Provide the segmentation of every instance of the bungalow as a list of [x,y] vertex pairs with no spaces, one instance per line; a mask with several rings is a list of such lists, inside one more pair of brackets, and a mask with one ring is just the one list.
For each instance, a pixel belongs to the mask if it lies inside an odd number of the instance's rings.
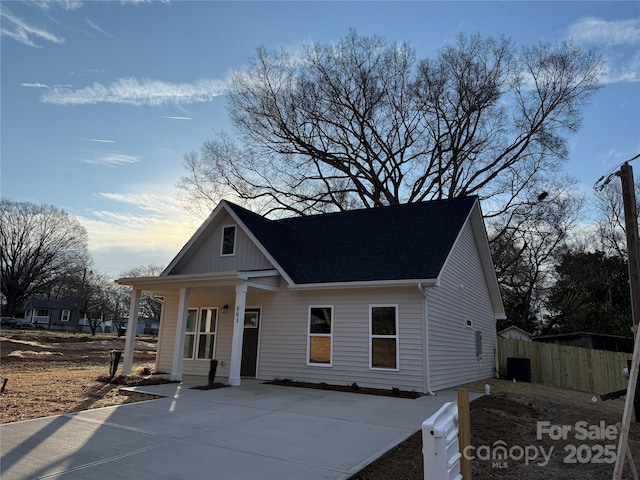
[[[496,319],[505,318],[478,197],[461,198],[275,220],[268,219],[227,201],[222,201],[159,277],[120,278],[120,284],[133,286],[130,318],[136,318],[142,291],[164,297],[156,358],[156,369],[171,372],[171,378],[180,381],[183,375],[207,375],[211,358],[219,361],[218,374],[227,377],[230,385],[239,385],[242,377],[264,379],[281,378],[378,388],[402,388],[426,393],[493,376],[495,369]],[[122,373],[131,371],[135,335],[128,331]]]
[[25,313],[24,318],[35,328],[81,332],[87,333],[91,331],[89,317],[97,321],[98,331],[105,333],[111,332],[112,324],[109,318],[110,310],[106,306],[99,304],[89,307],[86,312],[82,309],[80,300],[73,298],[67,298],[56,300],[49,300],[34,298],[30,298],[25,307]]

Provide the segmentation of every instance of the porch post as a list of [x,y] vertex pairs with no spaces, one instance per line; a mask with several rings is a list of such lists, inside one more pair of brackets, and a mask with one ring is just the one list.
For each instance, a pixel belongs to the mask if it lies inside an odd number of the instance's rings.
[[244,327],[244,319],[247,287],[244,282],[236,287],[236,294],[232,342],[229,378],[229,385],[238,387],[241,383],[240,375],[241,369],[242,351]]
[[139,305],[141,297],[142,291],[138,289],[133,289],[131,293],[129,314],[129,318],[127,328],[124,356],[123,362],[122,375],[127,375],[131,373],[133,362],[133,357],[139,309]]
[[176,329],[175,334],[172,367],[170,378],[173,381],[182,381],[183,352],[184,348],[185,335],[188,312],[190,289],[188,288],[181,288],[180,291],[179,304]]

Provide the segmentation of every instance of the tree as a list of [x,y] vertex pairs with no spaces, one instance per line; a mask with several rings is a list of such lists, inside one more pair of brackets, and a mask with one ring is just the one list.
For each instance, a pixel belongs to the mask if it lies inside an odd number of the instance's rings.
[[[626,258],[627,254],[626,235],[626,229],[622,196],[622,189],[620,180],[614,178],[595,193],[595,205],[597,214],[595,219],[596,235],[596,240],[602,250],[612,255],[618,255]],[[640,190],[640,182],[636,179],[634,187],[636,192]]]
[[[159,320],[161,315],[162,304],[158,299],[147,294],[143,293],[140,300],[139,314],[144,317],[153,318]],[[159,276],[165,268],[163,266],[152,264],[139,266],[125,272],[120,276],[124,277],[146,277]]]
[[628,266],[626,260],[618,255],[608,255],[604,252],[568,251],[561,259],[556,268],[557,281],[551,288],[546,305],[549,312],[546,329],[550,333],[576,332],[580,331],[631,336],[631,315],[630,292],[628,282]]
[[6,300],[6,315],[13,316],[26,302],[30,296],[44,293],[60,278],[82,272],[89,261],[87,246],[87,232],[77,220],[62,210],[50,205],[37,205],[27,202],[16,202],[6,199],[0,199],[0,272],[2,293]]
[[179,183],[182,192],[196,205],[206,204],[210,210],[223,196],[232,195],[244,203],[254,203],[266,213],[302,214],[404,203],[477,194],[491,207],[491,216],[503,213],[525,201],[527,186],[554,173],[567,154],[566,135],[580,127],[580,109],[598,87],[598,77],[602,63],[599,54],[566,43],[555,47],[544,44],[517,49],[510,40],[461,35],[455,44],[444,46],[434,59],[416,59],[415,51],[406,43],[389,45],[379,37],[367,37],[351,31],[335,45],[309,44],[298,54],[259,48],[246,69],[232,76],[228,91],[228,108],[234,136],[222,133],[185,157],[186,174]]
[[489,225],[492,239],[490,244],[508,320],[498,323],[499,330],[510,325],[515,325],[531,333],[539,330],[546,294],[553,280],[552,276],[555,264],[567,249],[567,242],[574,225],[579,218],[583,199],[572,192],[573,182],[566,179],[565,184],[558,184],[552,189],[540,193],[512,209],[508,218],[501,217],[499,221],[491,221]]

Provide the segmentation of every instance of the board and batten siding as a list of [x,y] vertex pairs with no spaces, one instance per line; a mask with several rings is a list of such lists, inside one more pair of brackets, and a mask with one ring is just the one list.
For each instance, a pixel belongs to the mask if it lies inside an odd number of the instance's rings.
[[[438,390],[492,377],[495,370],[495,351],[496,339],[495,316],[480,259],[471,224],[467,221],[440,277],[440,285],[427,290],[430,379],[432,390]],[[482,355],[476,356],[476,330],[482,331]],[[467,327],[467,320],[471,320],[473,327]]]
[[[200,235],[203,239],[198,241],[197,245],[194,245],[172,270],[170,274],[190,274],[224,272],[243,270],[253,270],[270,269],[274,267],[253,242],[242,230],[228,214],[224,213],[217,218],[215,224],[209,225],[210,231],[205,235]],[[221,256],[222,233],[224,226],[236,225],[235,254],[228,256]]]

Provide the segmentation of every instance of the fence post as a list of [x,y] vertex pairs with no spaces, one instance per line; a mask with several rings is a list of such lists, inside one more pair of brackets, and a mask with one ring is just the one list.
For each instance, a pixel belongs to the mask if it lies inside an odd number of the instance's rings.
[[[467,389],[460,388],[457,392],[458,420],[458,435],[460,452],[463,453],[466,447],[471,445],[470,409],[469,398],[469,393]],[[471,480],[472,471],[471,468],[471,461],[462,454],[461,461],[461,473],[464,480]]]

